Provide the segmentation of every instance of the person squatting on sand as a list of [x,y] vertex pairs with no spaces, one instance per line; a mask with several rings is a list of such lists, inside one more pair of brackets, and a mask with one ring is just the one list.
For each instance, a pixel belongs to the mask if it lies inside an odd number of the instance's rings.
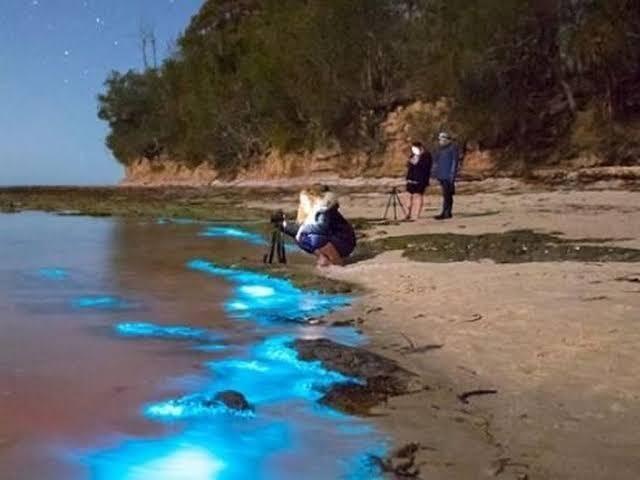
[[307,253],[314,254],[317,258],[317,265],[321,267],[332,265],[343,265],[345,259],[354,251],[356,244],[355,232],[352,226],[342,215],[339,211],[338,197],[326,187],[317,186],[303,190],[300,194],[300,202],[297,217],[297,222],[289,222],[285,219],[280,225],[281,231],[294,238],[298,246]]
[[419,219],[423,208],[425,191],[429,183],[432,166],[432,157],[428,150],[426,150],[423,144],[419,142],[414,142],[411,146],[411,155],[407,164],[406,189],[408,196],[408,206],[406,220],[411,220],[413,211],[415,219]]
[[460,153],[458,147],[452,141],[449,133],[441,132],[438,139],[439,147],[434,156],[433,176],[440,182],[442,191],[443,201],[442,213],[434,218],[437,220],[451,219],[455,192],[455,180],[457,175],[460,157]]

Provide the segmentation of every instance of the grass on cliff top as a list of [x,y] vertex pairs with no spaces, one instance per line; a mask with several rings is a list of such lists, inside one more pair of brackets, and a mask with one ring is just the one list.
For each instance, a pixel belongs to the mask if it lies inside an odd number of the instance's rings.
[[640,262],[640,250],[603,245],[593,245],[598,243],[603,244],[611,240],[607,239],[592,240],[588,239],[569,240],[550,234],[539,233],[529,230],[519,230],[502,233],[492,233],[479,235],[447,234],[432,234],[390,237],[361,242],[354,257],[354,261],[372,258],[386,251],[402,250],[404,256],[414,261],[438,263],[489,260],[501,263],[555,262],[566,261],[593,262]]

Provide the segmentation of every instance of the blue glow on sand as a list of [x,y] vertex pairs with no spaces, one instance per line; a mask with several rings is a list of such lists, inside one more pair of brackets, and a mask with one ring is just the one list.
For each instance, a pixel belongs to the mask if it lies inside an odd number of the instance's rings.
[[211,333],[204,329],[181,326],[167,326],[144,322],[125,322],[114,326],[116,333],[124,337],[135,338],[151,338],[181,340],[195,340],[200,341],[207,340],[211,340],[215,337]]
[[69,278],[71,276],[67,270],[60,268],[40,268],[37,273],[40,277],[49,280],[64,280]]
[[73,301],[73,305],[75,308],[86,309],[109,310],[122,310],[131,308],[134,306],[127,301],[121,298],[112,296],[82,296]]
[[225,305],[227,312],[231,317],[241,319],[252,319],[261,323],[287,320],[292,321],[302,321],[306,319],[325,315],[349,305],[349,297],[342,295],[325,295],[318,292],[301,290],[285,279],[277,278],[264,274],[236,269],[219,267],[209,262],[202,260],[194,260],[188,263],[189,268],[226,279],[238,285],[234,292],[234,297],[227,301]]

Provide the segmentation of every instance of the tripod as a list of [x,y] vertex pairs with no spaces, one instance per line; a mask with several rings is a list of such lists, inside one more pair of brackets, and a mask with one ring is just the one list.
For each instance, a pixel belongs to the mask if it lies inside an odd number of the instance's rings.
[[407,212],[399,196],[397,187],[393,187],[389,194],[387,204],[384,212],[383,219],[386,219],[389,211],[390,207],[394,207],[393,208],[394,221],[398,219],[397,210],[398,205],[405,216],[406,216]]
[[282,264],[287,264],[285,245],[282,231],[278,229],[274,229],[272,235],[270,247],[268,253],[264,253],[263,262],[266,264],[272,264],[274,260],[274,255],[277,254],[278,262]]

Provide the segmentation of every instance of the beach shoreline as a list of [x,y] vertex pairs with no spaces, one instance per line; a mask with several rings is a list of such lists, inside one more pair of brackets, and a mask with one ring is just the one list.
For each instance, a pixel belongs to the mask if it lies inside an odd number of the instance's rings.
[[[310,271],[304,271],[305,287],[355,284],[359,291],[353,308],[326,317],[326,323],[354,321],[370,341],[366,348],[398,362],[402,366],[418,375],[429,389],[394,398],[370,411],[372,420],[400,446],[413,442],[421,445],[415,458],[424,479],[486,478],[529,479],[636,479],[640,474],[640,463],[635,452],[640,439],[635,427],[640,419],[640,384],[633,367],[639,360],[640,326],[632,321],[640,315],[640,268],[637,261],[613,262],[606,249],[640,250],[640,193],[637,188],[608,183],[561,189],[509,179],[462,183],[451,222],[432,221],[441,201],[434,186],[427,195],[425,218],[411,223],[380,220],[387,197],[386,187],[339,187],[342,210],[348,218],[358,219],[361,246],[382,240],[382,249],[344,268],[330,268],[319,273],[325,278],[316,284]],[[61,196],[59,191],[0,191],[0,205],[14,204],[17,211],[36,209],[85,215],[93,213],[139,217],[180,217],[236,219],[236,215],[258,222],[273,208],[296,211],[297,187],[229,190],[192,189],[146,190],[110,189],[105,200],[103,191]],[[501,240],[522,229],[534,233],[525,243],[511,246],[501,258],[474,258],[480,236],[490,234]],[[455,233],[456,252],[471,252],[454,262],[428,255],[433,242]],[[531,257],[531,246],[538,248],[547,241],[574,241],[557,255]],[[405,252],[427,252],[418,261],[405,257],[392,240],[403,237]],[[565,254],[595,246],[594,255],[576,259]],[[478,390],[497,391],[486,395],[463,395]],[[146,192],[130,201],[127,191]],[[282,275],[278,267],[270,273]]]

